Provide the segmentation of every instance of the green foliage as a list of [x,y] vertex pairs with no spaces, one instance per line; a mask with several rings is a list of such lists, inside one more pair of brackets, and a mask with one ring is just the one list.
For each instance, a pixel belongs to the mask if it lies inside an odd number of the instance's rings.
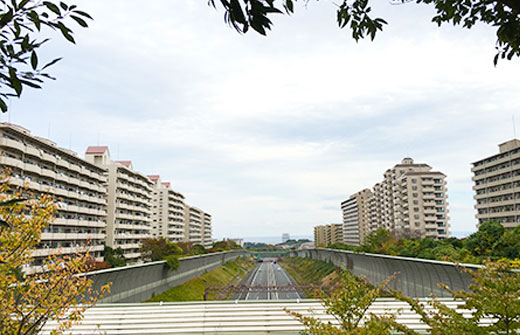
[[480,263],[485,259],[489,258],[494,259],[504,258],[513,259],[520,258],[520,227],[510,230],[505,230],[503,226],[497,222],[491,221],[480,224],[479,230],[465,239],[450,238],[445,240],[436,240],[427,238],[419,240],[402,238],[398,239],[394,238],[386,229],[381,228],[367,236],[364,243],[360,247],[355,247],[337,243],[327,246],[327,248],[393,255],[396,256],[413,257],[436,260],[450,260],[465,263]]
[[[401,292],[393,291],[395,297],[408,303],[413,310],[421,316],[421,321],[431,328],[430,334],[435,335],[486,334],[516,334],[520,329],[520,272],[511,272],[513,264],[511,261],[505,261],[493,262],[485,261],[483,267],[477,271],[464,270],[473,276],[473,282],[470,286],[470,291],[461,291],[453,292],[448,289],[446,285],[440,285],[452,294],[454,298],[464,302],[455,310],[448,307],[434,297],[429,303],[435,311],[426,311],[425,306],[416,299],[404,296]],[[491,325],[484,327],[480,326],[484,319],[492,319]],[[463,316],[463,310],[472,310],[471,315]]]
[[217,241],[213,243],[213,246],[211,250],[212,252],[225,251],[237,249],[241,249],[242,248],[233,241],[228,239],[221,241]]
[[0,111],[7,112],[7,100],[11,97],[20,97],[24,87],[40,88],[45,79],[54,79],[50,74],[44,71],[62,58],[57,58],[45,64],[41,62],[38,54],[39,48],[50,39],[42,37],[42,28],[46,27],[59,32],[68,42],[75,43],[73,32],[68,25],[72,21],[84,28],[88,26],[86,20],[91,20],[90,15],[77,9],[75,5],[68,5],[62,2],[31,0],[15,0],[9,1],[1,0],[0,19]]
[[175,270],[179,268],[180,263],[179,259],[177,255],[169,255],[164,258],[164,259],[166,262],[167,267],[171,270]]
[[[470,291],[450,291],[446,285],[440,285],[452,294],[454,299],[461,302],[457,309],[453,309],[434,297],[427,302],[405,296],[401,292],[391,291],[394,297],[408,304],[412,310],[418,314],[422,323],[428,326],[428,334],[435,335],[467,335],[516,334],[520,331],[520,272],[512,270],[515,262],[509,261],[490,262],[486,261],[483,267],[477,271],[463,269],[473,277],[473,282],[470,286]],[[336,291],[329,296],[322,294],[320,298],[325,306],[328,314],[333,315],[338,322],[337,326],[322,322],[312,317],[305,317],[298,313],[291,313],[306,326],[306,330],[302,333],[318,335],[341,334],[355,334],[374,335],[393,334],[397,333],[415,335],[423,334],[410,329],[396,322],[397,311],[389,315],[378,317],[367,315],[368,308],[387,288],[388,281],[375,288],[365,281],[354,276],[346,271],[343,275]],[[364,320],[364,325],[360,326],[360,320]]]
[[320,298],[326,309],[327,314],[332,314],[339,323],[338,325],[334,325],[329,322],[325,323],[313,317],[308,317],[296,312],[290,313],[305,325],[306,329],[301,333],[306,335],[323,334],[376,335],[394,334],[392,331],[395,327],[395,316],[379,317],[372,315],[367,315],[368,308],[380,295],[386,288],[388,281],[383,282],[379,286],[374,288],[365,281],[354,276],[348,271],[344,271],[336,289],[329,295],[321,294]]
[[[444,23],[448,23],[470,29],[478,22],[484,23],[497,28],[497,41],[496,45],[497,53],[494,59],[495,66],[499,59],[507,58],[509,61],[514,56],[520,56],[520,1],[516,0],[414,0],[418,4],[424,4],[434,6],[436,13],[431,20],[439,26]],[[219,0],[225,11],[225,21],[241,33],[246,33],[250,28],[263,35],[272,28],[272,22],[269,17],[273,14],[292,14],[294,10],[294,3],[298,0]],[[370,0],[343,0],[338,3],[336,18],[339,28],[346,28],[350,30],[353,38],[357,41],[366,37],[374,38],[387,22],[382,18],[373,18]],[[411,2],[413,0],[388,0],[393,4],[401,4]],[[215,0],[209,0],[209,4],[216,8]],[[306,3],[310,0],[302,0]]]
[[126,260],[124,256],[124,252],[122,248],[120,247],[114,249],[110,247],[106,246],[104,248],[104,259],[107,264],[111,267],[119,267],[126,266]]
[[149,238],[142,240],[140,250],[141,254],[146,258],[152,261],[157,261],[165,259],[165,257],[172,255],[178,255],[182,254],[183,250],[175,243],[169,241],[163,237],[159,237],[157,238]]

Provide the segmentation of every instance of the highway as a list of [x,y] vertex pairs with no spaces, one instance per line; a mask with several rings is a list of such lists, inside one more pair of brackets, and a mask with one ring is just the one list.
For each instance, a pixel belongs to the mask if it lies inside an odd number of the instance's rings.
[[295,288],[282,288],[285,286],[297,285],[295,282],[283,268],[272,259],[266,259],[262,262],[258,263],[256,267],[251,271],[242,284],[247,286],[249,288],[242,291],[237,298],[239,300],[271,300],[294,299],[301,299],[303,294],[296,292]]

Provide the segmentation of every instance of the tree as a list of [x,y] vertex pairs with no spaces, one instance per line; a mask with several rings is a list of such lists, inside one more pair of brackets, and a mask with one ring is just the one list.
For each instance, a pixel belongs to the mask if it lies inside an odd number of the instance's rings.
[[[407,302],[411,309],[419,315],[422,322],[429,327],[428,333],[434,335],[455,335],[466,334],[470,335],[517,334],[520,329],[520,272],[511,270],[515,263],[511,261],[486,262],[483,267],[477,271],[465,269],[474,279],[469,291],[452,291],[445,285],[440,285],[452,294],[454,299],[463,302],[457,308],[453,309],[434,297],[426,302],[405,296],[401,292],[389,290],[396,299]],[[387,289],[386,282],[376,288],[371,287],[369,283],[352,275],[347,271],[343,275],[337,290],[330,297],[322,293],[320,298],[325,306],[328,314],[332,314],[337,321],[337,325],[326,323],[312,317],[305,317],[298,313],[291,313],[307,327],[303,334],[327,335],[332,334],[352,334],[379,335],[400,333],[414,335],[424,334],[410,329],[396,322],[396,314],[377,317],[367,314],[368,307]],[[364,323],[361,328],[360,321],[364,319]],[[481,325],[483,321],[487,321],[485,325]]]
[[78,249],[75,256],[52,255],[45,259],[41,265],[42,272],[29,274],[26,267],[34,261],[33,254],[40,241],[42,231],[52,220],[56,208],[50,195],[35,196],[26,189],[13,190],[9,187],[7,176],[3,173],[0,179],[0,249],[0,300],[2,304],[0,311],[0,334],[37,334],[48,320],[56,320],[60,327],[53,332],[59,334],[81,320],[83,311],[98,300],[109,287],[104,287],[100,293],[93,292],[91,288],[92,281],[85,276],[77,275],[89,270],[88,261],[90,257],[87,249]]
[[124,256],[124,252],[122,248],[120,247],[114,249],[110,247],[106,246],[104,248],[104,258],[106,263],[111,267],[119,267],[126,266],[126,260]]
[[[496,29],[497,40],[496,45],[497,53],[494,59],[494,65],[501,58],[511,59],[515,56],[520,56],[520,2],[516,0],[414,0],[418,4],[426,4],[434,7],[437,13],[431,20],[439,26],[446,22],[455,25],[461,25],[465,28],[471,29],[478,21],[498,28]],[[225,21],[241,33],[246,33],[250,28],[263,35],[272,28],[271,15],[283,13],[290,14],[294,13],[294,3],[298,0],[220,0],[221,5],[225,10]],[[337,24],[341,28],[351,29],[352,37],[357,41],[369,36],[373,41],[378,31],[383,30],[383,25],[388,23],[382,18],[372,18],[370,0],[341,0],[339,4],[336,15]],[[404,4],[413,0],[388,0],[392,4]],[[216,7],[215,0],[209,0],[211,6]]]
[[472,253],[476,256],[491,256],[495,248],[496,247],[505,231],[504,227],[500,223],[496,221],[490,221],[480,224],[478,231],[469,236],[464,242],[464,247],[468,249]]
[[168,256],[174,255],[178,255],[182,254],[182,249],[174,243],[167,240],[163,237],[156,238],[149,238],[142,240],[140,250],[141,254],[152,261],[156,261],[163,260]]
[[71,43],[75,43],[72,30],[66,25],[72,20],[82,27],[88,27],[87,20],[92,19],[88,13],[78,10],[76,5],[70,6],[62,2],[33,0],[0,0],[0,111],[7,112],[7,100],[12,97],[20,97],[24,87],[40,88],[45,79],[54,79],[49,73],[45,72],[47,68],[61,59],[57,58],[43,65],[39,62],[38,49],[50,40],[42,36],[41,32],[44,27],[59,31],[64,38]]
[[395,316],[378,317],[374,315],[367,315],[368,308],[381,294],[386,288],[388,281],[381,283],[378,287],[374,288],[366,281],[356,277],[346,270],[342,275],[336,289],[332,292],[330,296],[322,292],[319,293],[320,298],[326,309],[327,314],[333,315],[337,321],[337,325],[327,322],[323,322],[316,318],[305,316],[299,313],[288,311],[290,313],[306,326],[306,330],[301,334],[309,335],[313,334],[326,335],[348,334],[351,335],[388,335],[393,334],[392,330],[396,328]]

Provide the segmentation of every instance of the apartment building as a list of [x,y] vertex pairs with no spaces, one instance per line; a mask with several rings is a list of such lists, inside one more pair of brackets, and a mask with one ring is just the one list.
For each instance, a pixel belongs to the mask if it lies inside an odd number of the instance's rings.
[[476,217],[478,221],[477,227],[482,223],[488,221],[498,221],[506,228],[510,229],[520,225],[520,140],[514,139],[499,145],[499,153],[477,161],[472,164],[472,168],[474,185],[473,189],[475,192],[474,198],[476,202],[475,209],[477,210]]
[[328,224],[326,225],[314,226],[314,245],[317,247],[322,247],[327,246],[334,243],[343,243],[343,224]]
[[212,237],[212,217],[209,213],[204,213],[203,222],[203,227],[201,234],[203,241],[202,245],[206,248],[208,248],[212,247],[213,242]]
[[201,245],[207,248],[212,246],[212,240],[211,215],[194,206],[185,205],[184,219],[185,221],[184,235],[185,235],[184,241],[193,243]]
[[373,201],[373,194],[369,189],[365,189],[352,195],[346,200],[341,203],[341,207],[343,215],[343,243],[350,245],[358,246],[363,243],[364,239],[370,232],[370,219],[371,215],[370,210],[370,201]]
[[437,171],[432,171],[432,167],[426,164],[415,164],[412,158],[404,158],[401,162],[385,172],[382,181],[374,185],[372,190],[366,189],[353,195],[347,200],[341,203],[344,221],[344,237],[345,243],[355,245],[361,244],[366,236],[380,227],[384,228],[399,237],[445,239],[449,236],[449,214],[447,196],[446,175]]
[[14,187],[26,186],[37,195],[45,193],[56,197],[57,210],[54,221],[42,232],[41,241],[34,254],[34,262],[24,269],[27,273],[42,271],[41,265],[43,258],[50,255],[59,253],[68,255],[88,249],[94,259],[101,261],[105,236],[107,208],[106,193],[107,179],[105,175],[105,169],[80,158],[71,150],[60,148],[53,142],[47,139],[31,135],[30,131],[20,126],[8,123],[0,123],[0,167],[9,169],[11,173],[10,184]]
[[163,237],[173,242],[179,242],[184,241],[185,223],[184,216],[185,206],[184,201],[185,197],[180,193],[173,190],[170,182],[162,182],[159,175],[149,175],[148,177],[154,184],[152,214],[152,237]]
[[122,248],[128,264],[141,262],[140,245],[141,241],[152,236],[152,228],[151,209],[154,184],[148,177],[134,170],[131,161],[112,161],[108,147],[104,146],[92,146],[87,148],[85,155],[86,160],[104,169],[108,180],[107,205],[107,224],[106,245],[113,248]]

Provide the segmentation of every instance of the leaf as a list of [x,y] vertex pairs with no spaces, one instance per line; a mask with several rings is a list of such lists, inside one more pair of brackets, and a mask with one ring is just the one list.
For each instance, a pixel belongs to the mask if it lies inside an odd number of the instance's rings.
[[81,18],[77,16],[71,15],[70,17],[76,21],[79,25],[85,28],[88,27],[88,24]]
[[89,15],[89,14],[79,10],[74,10],[73,12],[80,15],[92,20],[94,19]]
[[0,227],[9,227],[9,224],[5,221],[0,219]]
[[38,32],[41,28],[41,24],[40,19],[38,15],[35,11],[32,11],[28,13],[30,20],[32,20],[33,21],[35,25],[38,30]]
[[14,68],[10,67],[9,70],[9,74],[10,76],[9,81],[12,87],[15,91],[18,97],[21,95],[22,89],[22,85],[16,74],[16,70]]
[[65,3],[61,2],[60,1],[60,5],[63,10],[67,10],[68,8],[68,7]]
[[33,70],[37,70],[36,69],[38,65],[38,58],[36,53],[37,52],[33,50],[31,54],[31,63]]
[[61,12],[59,8],[54,4],[50,2],[46,1],[44,1],[43,4],[44,5],[50,10],[59,16],[61,15]]
[[6,103],[2,100],[4,99],[0,98],[0,109],[3,113],[7,112],[8,109]]

